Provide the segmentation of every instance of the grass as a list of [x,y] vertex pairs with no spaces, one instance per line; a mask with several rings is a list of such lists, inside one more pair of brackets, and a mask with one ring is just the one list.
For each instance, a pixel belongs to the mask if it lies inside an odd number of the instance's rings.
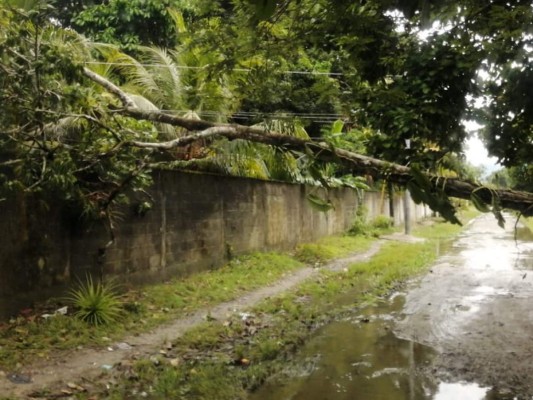
[[[247,392],[259,386],[266,378],[282,368],[284,364],[315,329],[346,310],[346,299],[349,299],[350,309],[381,296],[409,277],[424,270],[435,258],[435,240],[454,236],[461,228],[457,226],[437,223],[416,228],[413,233],[429,238],[429,242],[416,244],[387,243],[370,262],[355,264],[342,273],[321,272],[319,278],[305,283],[296,290],[267,300],[250,310],[253,317],[245,320],[235,315],[226,321],[209,321],[189,331],[173,344],[173,349],[158,360],[141,360],[133,367],[127,381],[115,376],[119,385],[101,391],[98,398],[122,399],[135,397],[189,399],[234,399],[245,398]],[[367,249],[375,238],[364,236],[340,236],[325,238],[315,243],[300,246],[296,252],[296,258],[286,254],[260,253],[237,258],[222,268],[138,290],[133,290],[124,294],[124,308],[119,322],[98,326],[91,326],[70,315],[48,318],[20,317],[0,326],[0,368],[10,372],[36,359],[47,359],[52,351],[107,344],[126,335],[145,331],[161,323],[207,306],[237,298],[245,292],[278,281],[286,274],[304,266],[303,262],[310,263],[323,262]],[[80,394],[79,398],[91,398],[90,393]],[[171,364],[168,360],[179,360],[178,364]]]
[[[36,360],[49,358],[52,352],[80,347],[103,346],[126,335],[146,331],[160,324],[198,309],[236,298],[246,292],[278,281],[286,274],[303,267],[304,263],[287,254],[271,253],[257,253],[234,259],[224,267],[175,280],[162,284],[149,286],[139,290],[130,290],[122,295],[123,307],[118,320],[112,323],[93,326],[73,317],[72,312],[65,316],[58,315],[45,320],[36,315],[15,318],[7,323],[0,323],[0,369],[8,371],[17,370],[23,365]],[[327,247],[328,256],[319,255],[324,260],[334,257],[341,257],[350,253],[366,249],[372,240],[364,238],[340,236],[325,238],[310,246],[317,246],[318,252]]]
[[78,288],[70,290],[69,299],[76,309],[75,316],[83,321],[95,326],[100,325],[107,325],[116,322],[120,315],[122,310],[122,302],[120,297],[115,290],[116,285],[112,282],[96,282],[88,275],[85,281],[80,281]]
[[103,398],[115,399],[128,398],[137,393],[145,393],[149,399],[245,399],[248,392],[258,387],[271,375],[280,371],[299,347],[306,341],[316,328],[347,312],[353,312],[354,306],[362,306],[388,293],[407,279],[425,270],[436,258],[435,246],[437,240],[451,238],[462,229],[458,226],[437,223],[430,226],[419,227],[414,231],[417,235],[427,238],[426,242],[413,244],[393,242],[386,243],[378,254],[367,262],[351,265],[347,271],[337,273],[322,271],[318,278],[305,283],[295,290],[264,301],[250,310],[251,317],[247,320],[234,316],[225,321],[209,321],[189,331],[175,342],[169,358],[181,360],[178,366],[172,365],[164,357],[157,363],[142,361],[134,367],[137,377],[135,382],[118,379],[117,385],[100,393]]
[[533,232],[533,217],[521,217],[520,220],[523,224]]
[[310,264],[321,264],[336,258],[345,257],[355,252],[361,252],[367,250],[375,239],[363,236],[335,236],[333,237],[325,237],[315,243],[308,243],[297,246],[295,253],[295,257],[301,261]]

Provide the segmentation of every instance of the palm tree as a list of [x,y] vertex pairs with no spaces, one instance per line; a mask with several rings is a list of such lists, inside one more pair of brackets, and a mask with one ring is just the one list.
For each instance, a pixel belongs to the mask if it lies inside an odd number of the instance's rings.
[[[95,44],[110,69],[107,73],[114,73],[125,79],[121,88],[129,94],[138,107],[149,110],[160,110],[187,118],[212,120],[223,123],[237,110],[240,103],[238,96],[232,93],[232,77],[227,73],[218,74],[216,80],[207,65],[217,62],[217,54],[202,53],[196,49],[188,50],[167,50],[150,47],[139,47],[137,58],[124,53],[115,46],[106,44]],[[236,176],[297,182],[303,182],[304,178],[300,171],[301,165],[295,155],[267,145],[255,144],[241,140],[230,141],[219,140],[207,150],[201,152],[200,145],[194,145],[175,154],[176,158],[182,161],[180,167],[208,170]],[[255,125],[273,131],[303,138],[309,138],[304,128],[296,121],[273,120]],[[164,124],[158,124],[159,139],[169,140],[185,134],[183,130]]]

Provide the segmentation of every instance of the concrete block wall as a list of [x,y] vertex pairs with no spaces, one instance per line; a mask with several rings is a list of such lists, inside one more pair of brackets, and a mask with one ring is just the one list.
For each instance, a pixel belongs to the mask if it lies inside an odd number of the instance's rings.
[[[144,216],[135,215],[136,203],[122,210],[115,234],[115,242],[109,243],[110,235],[102,224],[80,220],[68,208],[49,199],[22,196],[0,203],[0,230],[2,234],[0,242],[0,310],[7,299],[39,297],[66,285],[75,277],[84,277],[86,273],[117,277],[120,282],[136,284],[164,280],[170,277],[222,266],[229,256],[259,250],[287,250],[302,242],[312,241],[324,236],[346,231],[352,224],[359,201],[356,193],[349,189],[336,189],[329,192],[329,197],[336,208],[325,213],[315,210],[305,197],[318,189],[299,185],[194,173],[170,172],[157,172],[154,184],[150,191],[155,201],[154,207]],[[388,216],[388,201],[383,202],[379,193],[367,193],[364,198],[370,217],[384,213]],[[422,215],[418,211],[411,213],[418,218]],[[403,209],[399,198],[397,210]],[[397,212],[396,219],[401,220],[401,215]]]

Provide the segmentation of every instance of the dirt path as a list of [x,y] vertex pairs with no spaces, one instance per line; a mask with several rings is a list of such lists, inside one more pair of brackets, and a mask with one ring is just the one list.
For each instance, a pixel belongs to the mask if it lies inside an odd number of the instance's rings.
[[186,317],[178,319],[171,323],[157,328],[150,332],[136,336],[126,337],[120,343],[110,344],[109,348],[75,350],[67,352],[63,352],[44,362],[27,366],[22,370],[31,377],[31,382],[23,384],[14,384],[5,377],[0,377],[0,396],[14,397],[19,399],[31,398],[31,394],[50,389],[57,389],[66,388],[69,383],[78,382],[82,379],[91,381],[103,373],[103,366],[112,366],[124,360],[146,357],[158,353],[164,346],[166,342],[178,338],[188,330],[205,321],[207,315],[216,319],[223,319],[234,313],[241,311],[253,306],[266,298],[280,294],[297,286],[306,280],[319,274],[320,269],[327,269],[333,271],[340,271],[353,263],[366,261],[378,252],[383,242],[377,241],[365,252],[332,262],[319,269],[304,268],[286,276],[275,284],[252,291],[237,299],[211,307],[202,309]]
[[494,397],[499,398],[532,398],[533,394],[533,307],[533,243],[530,232],[524,229],[520,230],[515,241],[514,217],[507,215],[507,225],[505,230],[498,227],[493,215],[484,215],[474,220],[429,274],[423,278],[419,285],[407,294],[404,312],[407,317],[396,326],[395,332],[402,338],[415,341],[437,349],[439,354],[432,367],[432,374],[443,380],[473,382],[496,391],[500,395],[507,393],[512,397]]

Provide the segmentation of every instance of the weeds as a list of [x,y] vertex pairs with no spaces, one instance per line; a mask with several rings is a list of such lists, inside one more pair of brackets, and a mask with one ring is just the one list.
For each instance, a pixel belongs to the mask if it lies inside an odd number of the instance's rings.
[[[237,258],[218,270],[202,272],[189,277],[178,278],[166,283],[148,286],[137,290],[131,290],[121,296],[122,310],[119,321],[107,324],[92,325],[71,316],[55,316],[44,320],[38,315],[14,318],[8,323],[0,325],[0,369],[15,370],[21,365],[40,359],[46,359],[52,351],[59,349],[72,349],[79,346],[94,345],[106,345],[111,340],[117,340],[127,334],[140,333],[191,311],[236,298],[248,291],[277,281],[285,274],[305,265],[287,255],[276,253],[258,253]],[[97,290],[93,286],[92,293]]]
[[377,237],[382,234],[389,233],[394,230],[393,221],[390,217],[382,215],[376,217],[372,220],[368,220],[368,211],[365,206],[361,206],[357,209],[353,224],[347,233],[355,236],[360,235],[368,237]]
[[85,282],[79,282],[78,288],[70,290],[67,300],[73,304],[76,310],[74,315],[83,321],[95,326],[111,324],[117,320],[123,310],[121,297],[116,294],[116,287],[113,283],[94,282],[91,276],[87,276]]
[[361,252],[367,250],[373,241],[373,239],[363,236],[337,236],[333,237],[327,237],[322,239],[315,243],[309,243],[300,245],[296,248],[295,255],[296,258],[301,261],[310,264],[321,264],[333,259],[347,256],[356,252]]
[[393,226],[393,221],[390,217],[382,215],[375,217],[370,224],[373,229],[377,230],[386,231],[392,228]]
[[[142,378],[134,383],[123,381],[111,390],[110,398],[125,398],[136,392],[152,390],[149,398],[158,399],[171,395],[177,399],[245,399],[248,392],[258,387],[270,376],[282,370],[293,354],[315,329],[347,313],[353,313],[355,307],[374,302],[378,298],[385,295],[407,279],[422,271],[436,259],[435,245],[437,238],[449,238],[460,231],[460,227],[444,224],[420,227],[416,232],[430,239],[426,242],[413,244],[392,242],[385,244],[380,252],[369,261],[352,265],[346,271],[338,273],[323,270],[319,277],[303,284],[294,291],[266,300],[250,310],[251,319],[244,321],[236,315],[225,321],[211,321],[191,330],[174,342],[174,347],[169,357],[182,359],[178,369],[163,361],[160,365],[150,365],[147,379]],[[146,368],[144,360],[141,365]],[[245,359],[246,363],[238,361]]]

